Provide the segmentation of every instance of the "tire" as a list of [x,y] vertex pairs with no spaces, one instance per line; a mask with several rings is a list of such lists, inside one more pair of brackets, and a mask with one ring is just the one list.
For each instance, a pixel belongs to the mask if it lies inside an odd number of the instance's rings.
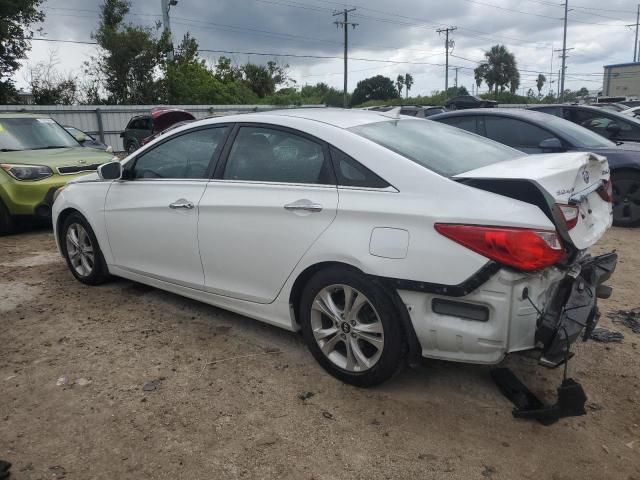
[[613,225],[628,228],[640,226],[640,172],[628,171],[612,172],[613,202]]
[[134,139],[133,139],[128,142],[127,143],[126,150],[128,154],[131,154],[136,151],[139,147],[138,141]]
[[[107,281],[110,277],[107,266],[99,246],[96,236],[88,223],[84,217],[78,213],[73,213],[66,218],[60,233],[60,245],[70,271],[77,280],[88,285],[98,285]],[[75,231],[75,242],[73,241],[74,233]]]
[[4,204],[0,198],[0,236],[7,235],[15,231],[15,223],[13,218],[10,214],[7,208]]
[[[327,372],[346,383],[361,387],[377,385],[387,380],[397,373],[404,364],[406,348],[398,313],[389,295],[380,287],[373,283],[363,274],[345,267],[331,267],[315,274],[306,285],[300,300],[300,321],[304,339],[313,356]],[[349,296],[352,308],[345,309],[345,300]]]

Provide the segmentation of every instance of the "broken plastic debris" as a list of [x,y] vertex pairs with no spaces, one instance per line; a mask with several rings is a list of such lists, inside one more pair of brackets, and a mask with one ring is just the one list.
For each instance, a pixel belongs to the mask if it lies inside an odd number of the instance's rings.
[[62,376],[58,378],[56,384],[58,386],[64,386],[68,385],[69,381],[69,380],[67,376]]

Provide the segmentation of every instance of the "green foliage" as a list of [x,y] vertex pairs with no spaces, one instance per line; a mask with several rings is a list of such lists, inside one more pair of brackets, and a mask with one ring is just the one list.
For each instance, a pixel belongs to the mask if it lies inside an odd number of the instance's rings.
[[503,92],[508,88],[510,93],[515,94],[520,84],[520,75],[517,67],[517,63],[514,55],[506,49],[505,45],[494,45],[489,51],[485,52],[485,62],[478,66],[474,71],[474,75],[477,87],[480,87],[483,81],[487,84],[489,90],[493,90],[496,98],[498,97],[498,91]]
[[542,95],[541,91],[543,87],[547,80],[544,74],[539,74],[536,80],[536,85],[538,92],[538,96],[541,97]]
[[16,92],[12,76],[20,66],[19,61],[24,58],[26,53],[30,48],[29,40],[34,34],[28,28],[33,24],[44,20],[44,13],[39,9],[44,0],[1,0],[0,5],[0,104],[11,102]]
[[94,57],[85,64],[85,73],[89,75],[94,74],[100,77],[106,91],[108,102],[116,104],[153,104],[160,100],[154,73],[164,59],[170,47],[167,35],[157,35],[159,25],[154,29],[124,23],[124,18],[130,9],[130,2],[126,0],[104,0],[101,9],[100,20],[97,31],[93,35],[102,50],[101,54]]
[[277,86],[291,82],[287,74],[288,65],[280,66],[275,61],[270,61],[265,65],[260,65],[248,63],[241,67],[243,79],[247,85],[258,97],[262,98],[266,96],[274,94]]
[[63,75],[56,69],[57,59],[53,53],[48,62],[43,61],[38,63],[34,66],[29,67],[28,74],[28,79],[35,104],[42,105],[68,105],[76,103],[78,96],[78,86],[75,79],[72,75]]
[[380,75],[379,75],[359,81],[353,93],[351,103],[354,105],[358,105],[371,100],[381,100],[399,98],[398,90],[396,88],[392,80],[387,77]]

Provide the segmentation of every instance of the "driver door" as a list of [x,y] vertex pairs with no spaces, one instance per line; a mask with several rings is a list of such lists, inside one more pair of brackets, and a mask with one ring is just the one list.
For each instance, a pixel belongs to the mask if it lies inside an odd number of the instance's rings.
[[114,182],[108,192],[105,204],[105,218],[109,242],[116,266],[132,272],[192,288],[203,288],[204,276],[198,247],[197,232],[199,211],[198,205],[227,134],[228,126],[217,126],[186,131],[172,136],[165,141],[141,153],[125,166],[123,180]]

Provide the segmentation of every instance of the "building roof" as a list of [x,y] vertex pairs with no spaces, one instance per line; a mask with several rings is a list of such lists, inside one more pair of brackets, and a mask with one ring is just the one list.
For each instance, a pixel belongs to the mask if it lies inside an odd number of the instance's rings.
[[618,64],[604,65],[603,69],[604,68],[625,67],[636,66],[640,66],[640,62],[631,62],[627,63],[622,63]]

